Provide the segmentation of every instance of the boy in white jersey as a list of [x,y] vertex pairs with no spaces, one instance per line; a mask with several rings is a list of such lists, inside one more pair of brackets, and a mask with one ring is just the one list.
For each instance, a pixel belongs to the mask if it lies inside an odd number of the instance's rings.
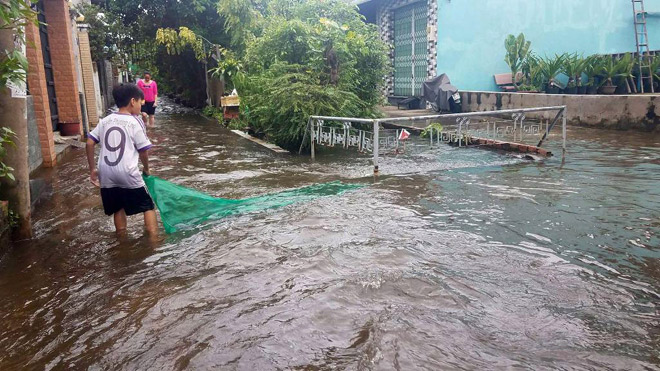
[[[153,201],[147,191],[139,169],[138,161],[142,161],[144,174],[149,175],[148,149],[152,146],[146,134],[146,128],[140,116],[141,106],[144,96],[141,90],[135,84],[123,84],[113,88],[113,96],[119,109],[119,113],[114,113],[102,119],[98,125],[89,135],[86,148],[87,156],[91,174],[90,178],[92,183],[101,188],[101,195],[105,214],[114,216],[114,222],[117,232],[121,233],[126,230],[127,216],[143,213],[145,226],[148,232],[153,234],[157,233],[157,220]],[[94,147],[97,143],[101,145],[97,169],[94,159]]]

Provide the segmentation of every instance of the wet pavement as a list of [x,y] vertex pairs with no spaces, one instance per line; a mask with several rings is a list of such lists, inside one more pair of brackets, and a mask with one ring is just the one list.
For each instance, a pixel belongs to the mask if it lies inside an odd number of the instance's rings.
[[[19,244],[0,261],[0,369],[90,369],[163,370],[178,369],[303,370],[520,369],[660,370],[660,136],[570,128],[566,162],[557,156],[537,163],[485,150],[442,147],[382,160],[382,176],[374,180],[369,158],[346,150],[324,151],[313,163],[307,157],[275,154],[197,115],[173,113],[159,116],[157,127],[148,133],[156,145],[152,153],[153,174],[219,197],[241,198],[334,180],[368,185],[358,190],[265,212],[225,218],[152,242],[143,236],[140,217],[130,219],[128,239],[116,240],[111,218],[104,217],[97,192],[88,182],[83,150],[74,150],[59,167],[39,173],[51,189],[34,214],[36,238]],[[560,154],[557,136],[548,145]]]

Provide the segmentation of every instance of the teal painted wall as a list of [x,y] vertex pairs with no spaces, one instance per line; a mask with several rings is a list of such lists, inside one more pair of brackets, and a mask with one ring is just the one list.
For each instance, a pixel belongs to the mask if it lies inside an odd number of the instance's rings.
[[[504,40],[506,35],[523,33],[532,43],[532,49],[539,55],[569,52],[576,52],[585,54],[631,52],[636,50],[631,0],[438,0],[438,73],[447,73],[453,84],[462,90],[498,90],[493,80],[493,74],[511,72],[504,60]],[[660,0],[645,0],[647,11],[654,12],[648,19],[648,30],[651,50],[660,50]]]

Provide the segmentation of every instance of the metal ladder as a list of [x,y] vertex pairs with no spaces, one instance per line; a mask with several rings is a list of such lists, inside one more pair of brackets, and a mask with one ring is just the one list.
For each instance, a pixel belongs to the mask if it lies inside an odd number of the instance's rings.
[[[653,58],[650,52],[647,29],[646,14],[644,7],[644,0],[632,0],[636,43],[640,78],[639,77],[640,92],[644,94],[644,80],[648,78],[651,91],[649,92],[654,93],[653,80],[653,71],[651,71],[651,59]],[[644,70],[648,71],[648,76],[644,76]]]

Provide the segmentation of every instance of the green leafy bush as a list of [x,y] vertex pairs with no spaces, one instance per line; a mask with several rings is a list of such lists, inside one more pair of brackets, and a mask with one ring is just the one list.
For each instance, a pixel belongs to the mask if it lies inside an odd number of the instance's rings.
[[[260,10],[264,16],[252,17],[253,21],[259,20],[258,34],[254,34],[246,47],[243,65],[245,69],[233,78],[241,98],[242,120],[255,131],[287,149],[297,149],[301,142],[309,115],[376,117],[378,113],[377,106],[382,100],[381,87],[388,68],[387,47],[381,42],[375,25],[367,25],[353,6],[338,0],[323,1],[275,0]],[[242,15],[253,14],[242,9]]]
[[[32,10],[29,2],[25,0],[8,0],[0,4],[0,29],[13,31],[18,42],[25,43],[25,26],[31,23],[38,24],[36,13]],[[5,87],[9,81],[16,85],[21,85],[25,82],[27,74],[28,62],[26,58],[18,49],[12,50],[0,50],[0,86]]]
[[266,136],[272,141],[285,148],[294,149],[300,145],[309,116],[315,115],[344,116],[358,117],[373,114],[369,113],[369,106],[354,93],[336,86],[319,84],[319,78],[317,74],[300,65],[294,65],[279,62],[270,67],[266,72],[252,76],[246,75],[236,83],[241,94],[241,111],[242,119],[255,131]]
[[15,146],[14,139],[16,138],[16,134],[10,129],[6,127],[2,127],[0,130],[0,179],[5,177],[10,179],[15,180],[13,173],[14,169],[6,165],[3,160],[7,153],[7,146]]
[[223,112],[221,107],[206,106],[202,111],[202,113],[206,116],[210,118],[213,118],[217,120],[221,123],[222,123],[224,118],[223,116]]
[[428,138],[431,133],[431,129],[435,133],[443,131],[443,126],[441,123],[437,122],[436,123],[432,123],[423,130],[420,135],[421,137]]

